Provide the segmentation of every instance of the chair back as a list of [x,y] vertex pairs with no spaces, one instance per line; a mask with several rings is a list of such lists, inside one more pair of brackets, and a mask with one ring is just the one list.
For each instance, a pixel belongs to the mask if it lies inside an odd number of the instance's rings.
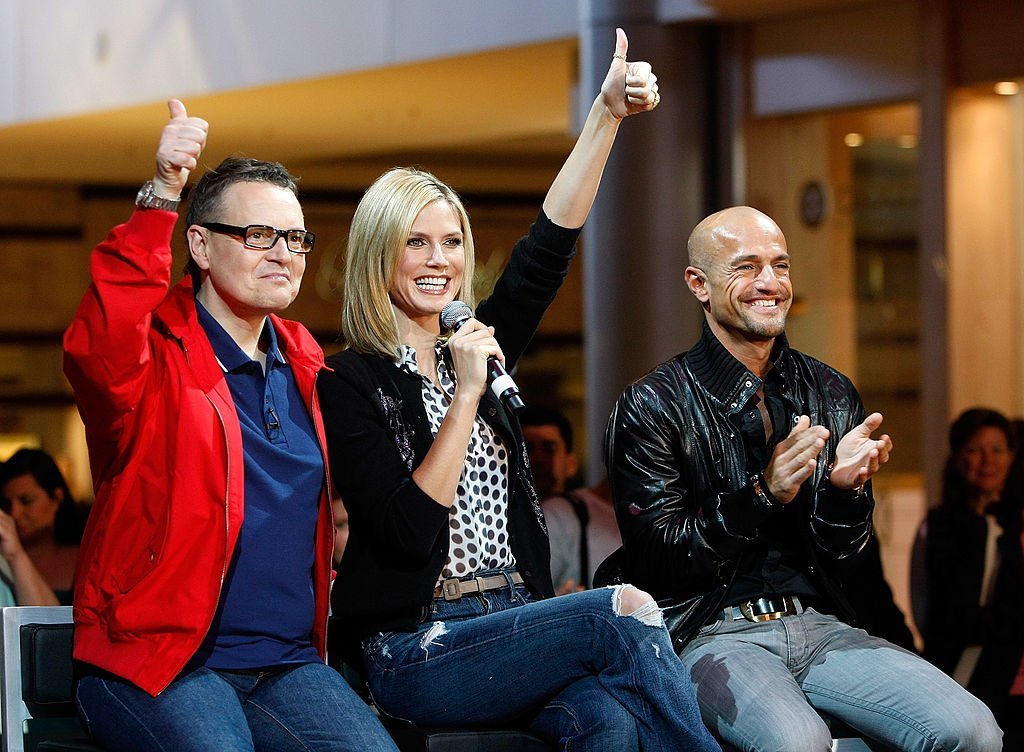
[[0,688],[0,751],[5,752],[22,752],[35,750],[40,741],[51,739],[84,738],[86,734],[77,714],[73,694],[72,646],[73,640],[72,607],[23,606],[2,608],[2,652],[0,658],[2,681]]

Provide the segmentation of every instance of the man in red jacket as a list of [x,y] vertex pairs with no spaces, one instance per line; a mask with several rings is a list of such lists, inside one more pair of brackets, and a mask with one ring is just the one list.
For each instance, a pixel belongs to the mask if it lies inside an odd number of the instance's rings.
[[305,227],[294,178],[279,164],[232,157],[204,175],[192,190],[185,224],[189,256],[186,279],[171,287],[171,237],[181,192],[207,140],[208,123],[187,114],[183,103],[173,99],[156,155],[156,173],[138,194],[135,213],[92,252],[90,286],[64,339],[65,365],[86,429],[97,499],[81,547],[75,589],[75,653],[80,675],[76,700],[92,735],[109,750],[395,750],[393,743],[367,707],[324,661],[333,532],[323,451],[324,430],[313,386],[324,356],[304,327],[275,316],[295,299],[315,237]]

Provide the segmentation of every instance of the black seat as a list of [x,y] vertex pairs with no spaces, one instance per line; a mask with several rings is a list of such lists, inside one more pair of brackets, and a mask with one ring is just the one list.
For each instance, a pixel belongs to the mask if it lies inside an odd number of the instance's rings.
[[[11,607],[3,609],[3,641],[2,664],[3,680],[0,702],[3,710],[0,731],[3,752],[103,752],[101,747],[90,740],[78,716],[73,697],[73,668],[72,663],[73,629],[71,607]],[[544,742],[523,730],[422,728],[383,717],[385,724],[402,752],[545,752],[550,749]],[[367,697],[365,686],[356,673],[345,665],[336,666],[363,697]]]
[[91,742],[79,719],[73,698],[72,647],[73,630],[71,607],[9,607],[3,609],[3,647],[2,660],[3,682],[0,698],[2,721],[0,728],[3,752],[31,752],[35,750],[93,752],[102,752],[101,748]]
[[402,752],[547,752],[552,749],[541,740],[525,731],[508,729],[427,728],[403,724],[385,723],[389,732]]

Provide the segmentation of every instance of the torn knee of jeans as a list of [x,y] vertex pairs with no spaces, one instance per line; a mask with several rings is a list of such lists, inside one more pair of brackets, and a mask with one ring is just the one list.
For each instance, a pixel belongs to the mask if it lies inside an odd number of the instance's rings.
[[[636,619],[648,626],[660,628],[664,625],[663,613],[657,602],[651,599],[629,614],[625,615]],[[613,596],[613,608],[616,615],[623,616],[622,609],[622,592],[624,588],[633,586],[625,585],[618,585],[614,587]]]
[[448,633],[448,629],[443,621],[438,621],[433,623],[429,629],[424,634],[420,642],[420,646],[422,650],[427,651],[430,646],[440,646],[442,643],[437,639]]

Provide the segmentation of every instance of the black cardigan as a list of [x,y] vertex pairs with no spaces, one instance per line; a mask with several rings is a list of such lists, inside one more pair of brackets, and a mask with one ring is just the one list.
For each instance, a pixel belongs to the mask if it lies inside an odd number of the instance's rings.
[[[345,350],[330,357],[317,385],[325,423],[333,486],[348,510],[350,535],[332,594],[333,614],[343,620],[348,637],[357,638],[379,631],[413,631],[433,597],[434,587],[449,552],[449,510],[420,490],[411,477],[431,447],[433,438],[422,398],[420,377],[402,370],[392,360]],[[477,318],[493,326],[510,370],[524,350],[567,273],[579,231],[557,227],[541,212],[527,236],[518,241],[491,297],[478,307]],[[509,529],[511,549],[528,588],[540,598],[553,596],[547,534],[518,420],[511,418],[488,389],[477,412],[503,439],[509,450]]]
[[990,603],[984,608],[979,605],[988,532],[985,519],[964,506],[944,505],[931,510],[928,515],[926,536],[927,598],[926,622],[923,626],[924,656],[944,671],[952,672],[965,648],[971,645],[982,645],[982,653],[966,688],[989,706],[1001,721],[1003,707],[1024,653],[1024,551],[1021,544],[1021,508],[1009,499],[1005,499],[991,510],[1004,531],[997,542],[1000,554],[1000,563]]

